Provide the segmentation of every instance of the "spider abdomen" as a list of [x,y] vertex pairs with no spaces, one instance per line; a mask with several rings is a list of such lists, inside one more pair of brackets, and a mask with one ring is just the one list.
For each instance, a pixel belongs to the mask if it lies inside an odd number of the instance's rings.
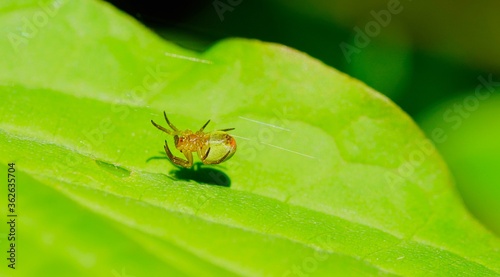
[[210,133],[206,145],[204,145],[201,152],[204,153],[210,149],[210,151],[205,160],[208,163],[215,162],[222,159],[225,160],[229,159],[235,153],[236,149],[236,142],[234,138],[225,132],[221,131],[215,131]]

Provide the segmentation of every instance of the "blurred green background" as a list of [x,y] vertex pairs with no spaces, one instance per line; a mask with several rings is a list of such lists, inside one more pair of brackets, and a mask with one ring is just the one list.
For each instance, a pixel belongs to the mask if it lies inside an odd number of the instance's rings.
[[491,0],[477,1],[407,1],[383,0],[355,1],[331,1],[323,0],[301,1],[222,0],[208,1],[199,0],[158,2],[150,1],[126,1],[112,0],[111,3],[135,17],[166,39],[189,49],[203,51],[216,41],[229,37],[245,37],[283,44],[302,51],[364,82],[392,99],[416,121],[433,141],[449,165],[465,203],[473,214],[495,233],[500,236],[500,98],[498,94],[500,83],[500,33],[498,29],[500,25],[500,2]]

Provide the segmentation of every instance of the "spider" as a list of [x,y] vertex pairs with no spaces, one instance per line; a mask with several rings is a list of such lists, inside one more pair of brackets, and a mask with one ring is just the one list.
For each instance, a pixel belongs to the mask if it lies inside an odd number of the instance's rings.
[[204,164],[218,164],[232,157],[236,150],[236,142],[234,138],[225,132],[235,129],[233,128],[223,129],[205,133],[203,130],[209,124],[210,120],[209,120],[203,125],[199,131],[195,132],[188,129],[180,132],[169,120],[165,112],[163,114],[168,125],[172,130],[167,129],[157,124],[151,119],[151,123],[160,130],[174,137],[175,147],[185,156],[186,160],[173,155],[169,148],[166,139],[164,148],[168,157],[174,164],[188,168],[192,167],[193,163],[193,157],[192,153],[196,152],[201,160]]

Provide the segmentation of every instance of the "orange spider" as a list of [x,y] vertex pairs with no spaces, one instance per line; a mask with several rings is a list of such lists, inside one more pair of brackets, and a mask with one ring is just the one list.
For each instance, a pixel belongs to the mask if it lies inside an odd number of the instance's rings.
[[188,129],[183,131],[178,130],[169,120],[165,112],[164,113],[165,120],[172,130],[169,130],[157,124],[151,119],[151,123],[160,130],[174,137],[175,146],[186,158],[186,160],[174,156],[171,152],[165,139],[164,149],[169,159],[175,164],[188,168],[193,166],[193,157],[192,153],[196,152],[201,160],[204,164],[218,164],[232,157],[236,150],[236,142],[234,138],[225,132],[235,129],[233,128],[223,129],[207,133],[203,132],[204,128],[209,124],[210,120],[209,120],[203,125],[199,131],[195,132]]

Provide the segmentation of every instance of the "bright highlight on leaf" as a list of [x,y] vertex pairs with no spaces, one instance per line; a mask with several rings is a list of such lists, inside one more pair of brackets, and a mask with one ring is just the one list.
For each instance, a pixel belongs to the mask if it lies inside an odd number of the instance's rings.
[[[500,241],[468,215],[456,193],[446,165],[411,119],[386,98],[363,84],[301,53],[283,46],[251,40],[233,39],[220,42],[201,54],[185,50],[163,40],[103,1],[66,1],[23,45],[13,45],[7,40],[0,40],[0,66],[0,160],[3,166],[14,160],[21,175],[18,181],[19,198],[24,204],[19,227],[24,230],[18,246],[19,260],[18,276],[34,276],[41,271],[56,276],[112,276],[118,274],[134,276],[157,276],[159,272],[169,276],[346,276],[460,276],[498,276],[500,272]],[[235,136],[247,138],[238,141],[238,155],[214,167],[197,166],[192,169],[179,168],[166,161],[160,143],[166,136],[146,123],[158,117],[164,109],[175,122],[175,126],[186,126],[212,119],[214,130],[235,126]],[[2,1],[0,5],[0,38],[17,32],[24,18],[30,18],[41,9],[38,1],[25,0],[22,5],[15,1]],[[12,272],[1,266],[0,276],[12,276]]]

